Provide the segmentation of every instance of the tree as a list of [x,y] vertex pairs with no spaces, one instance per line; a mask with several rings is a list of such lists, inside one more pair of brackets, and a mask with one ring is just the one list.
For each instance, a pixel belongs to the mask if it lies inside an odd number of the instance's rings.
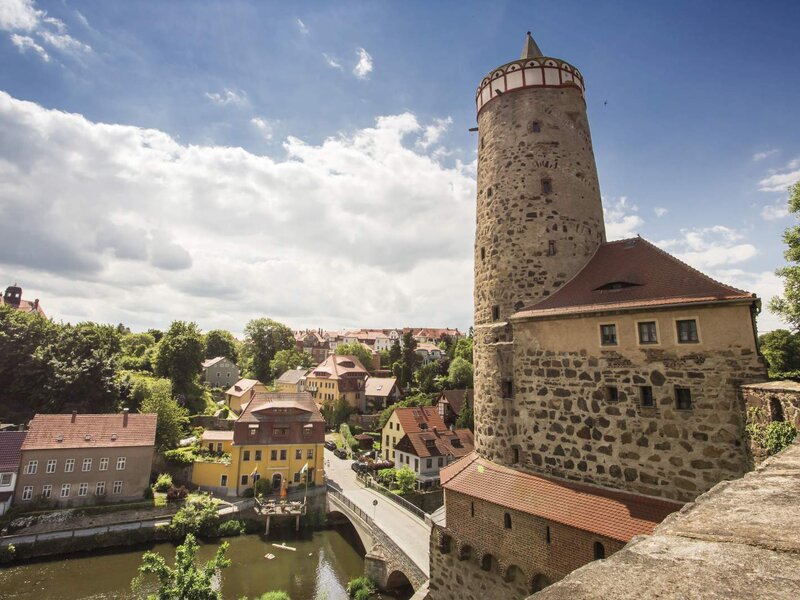
[[144,553],[139,571],[140,575],[134,580],[132,586],[135,588],[140,586],[144,575],[152,574],[156,576],[160,585],[158,592],[148,596],[148,600],[223,600],[222,589],[214,589],[214,583],[217,579],[221,570],[230,566],[231,561],[224,557],[229,545],[226,541],[220,545],[213,559],[200,567],[195,561],[199,545],[192,534],[188,534],[183,544],[177,547],[174,568],[168,566],[165,559],[158,553],[148,551]]
[[417,393],[404,398],[405,399],[387,407],[380,413],[378,429],[382,429],[386,424],[396,408],[407,407],[430,406],[434,398],[435,394]]
[[448,382],[453,389],[473,388],[473,368],[472,364],[463,358],[457,357],[451,362],[448,373]]
[[203,359],[203,339],[198,327],[194,322],[174,321],[162,338],[158,345],[155,363],[155,370],[157,375],[167,377],[172,381],[174,394],[195,391],[196,380],[201,371],[201,363]]
[[245,327],[245,341],[242,351],[245,359],[243,362],[249,375],[265,383],[271,381],[270,364],[278,351],[291,349],[296,347],[293,333],[288,327],[271,319],[265,318],[250,320]]
[[456,420],[455,426],[460,429],[463,428],[468,428],[472,431],[474,431],[474,413],[473,408],[470,404],[468,397],[465,397],[463,405]]
[[270,371],[273,378],[278,378],[286,371],[292,369],[300,368],[309,369],[313,364],[313,357],[308,353],[304,351],[300,351],[295,348],[281,350],[276,353],[274,358],[270,363]]
[[206,335],[204,340],[205,344],[204,354],[205,358],[215,358],[219,356],[225,357],[236,363],[238,358],[237,345],[237,341],[229,331],[216,329],[209,331]]
[[439,373],[439,369],[437,363],[430,363],[419,368],[415,374],[415,378],[419,391],[425,393],[433,393],[441,391],[441,386],[438,379]]
[[156,446],[161,451],[176,448],[183,434],[188,423],[188,411],[182,407],[173,399],[170,380],[165,379],[142,378],[134,384],[134,392],[142,396],[139,410],[143,413],[157,413]]
[[416,473],[407,466],[404,466],[395,473],[395,481],[400,494],[403,495],[413,492],[416,486]]
[[343,395],[337,399],[325,401],[321,411],[327,424],[332,426],[337,427],[346,422],[354,410],[347,402]]
[[462,358],[473,364],[473,339],[470,337],[457,339],[453,349],[453,358]]
[[389,353],[389,357],[388,364],[391,365],[401,360],[402,356],[402,349],[399,341],[395,340],[390,348]]
[[156,346],[156,342],[153,336],[149,333],[128,333],[120,338],[121,354],[118,360],[119,368],[127,370],[142,371],[152,371],[152,361],[154,357]]
[[784,329],[779,329],[759,336],[760,348],[769,365],[769,376],[775,378],[779,378],[790,372],[800,371],[800,334],[796,334]]
[[[776,274],[784,279],[784,292],[783,297],[773,297],[769,304],[770,310],[781,316],[784,321],[790,324],[794,331],[800,330],[800,225],[796,225],[785,230],[783,240],[788,247],[784,254],[785,259],[791,264],[777,270]],[[800,181],[789,188],[790,195],[788,202],[789,212],[797,216],[800,211]]]
[[401,385],[407,386],[412,382],[413,374],[420,361],[420,357],[416,354],[417,342],[414,338],[411,331],[407,331],[403,336],[403,341],[401,361],[402,366],[401,375]]
[[362,344],[357,342],[339,344],[335,350],[335,355],[340,355],[355,356],[369,372],[373,372],[372,361],[372,351]]

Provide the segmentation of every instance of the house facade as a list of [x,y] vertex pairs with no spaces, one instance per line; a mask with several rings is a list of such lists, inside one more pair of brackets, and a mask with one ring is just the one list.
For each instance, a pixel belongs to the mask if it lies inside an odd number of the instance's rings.
[[395,446],[395,468],[409,467],[414,471],[417,477],[418,488],[426,488],[438,485],[440,481],[440,471],[449,464],[471,453],[474,449],[473,433],[468,429],[444,430],[434,428],[405,434]]
[[227,388],[240,379],[240,372],[238,366],[231,360],[225,357],[217,357],[202,361],[202,367],[204,380],[214,387]]
[[121,414],[36,414],[29,424],[29,429],[20,450],[20,468],[13,504],[22,505],[44,502],[61,506],[90,504],[101,500],[120,501],[140,499],[149,484],[154,451],[157,414],[128,414],[127,409]]
[[394,410],[381,431],[381,450],[384,460],[396,461],[395,445],[407,434],[436,429],[442,431],[447,430],[445,425],[434,407],[399,407]]
[[14,431],[0,431],[0,517],[11,507],[15,491],[21,458],[21,448],[26,436],[26,432]]
[[442,359],[444,355],[444,351],[435,344],[430,342],[419,343],[415,351],[420,358],[423,366],[437,362]]
[[243,408],[256,393],[263,393],[267,391],[266,386],[258,380],[248,379],[240,379],[225,392],[225,402],[229,409],[235,413],[240,414]]
[[434,401],[433,406],[435,406],[439,415],[448,427],[454,426],[459,415],[464,407],[465,403],[474,408],[474,390],[470,389],[456,389],[454,390],[444,390]]
[[292,369],[288,370],[275,380],[275,384],[279,392],[296,393],[305,391],[306,376],[308,369],[303,368],[299,369]]
[[311,393],[318,406],[333,405],[341,399],[345,400],[350,407],[359,412],[364,413],[366,409],[364,390],[368,373],[356,356],[331,355],[306,375],[306,390]]
[[368,377],[365,383],[365,413],[377,413],[401,399],[401,393],[395,377]]
[[278,492],[284,485],[287,489],[306,485],[306,475],[310,484],[320,485],[324,484],[324,443],[325,425],[324,420],[312,396],[308,393],[257,393],[245,407],[232,432],[205,432],[203,438],[204,448],[213,443],[214,453],[221,444],[226,460],[194,462],[191,482],[203,489],[229,496],[239,496],[259,480],[265,478],[269,481],[269,488]]

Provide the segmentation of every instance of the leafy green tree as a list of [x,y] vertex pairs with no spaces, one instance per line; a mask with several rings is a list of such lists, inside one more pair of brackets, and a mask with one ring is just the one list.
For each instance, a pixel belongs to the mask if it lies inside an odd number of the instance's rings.
[[291,600],[291,599],[288,593],[284,591],[271,591],[261,595],[254,600]]
[[231,561],[224,556],[229,546],[226,541],[220,545],[213,559],[201,566],[197,564],[196,558],[199,546],[193,534],[188,534],[183,544],[177,547],[174,567],[169,567],[164,557],[157,553],[149,551],[144,553],[138,575],[131,585],[135,589],[141,586],[145,575],[155,575],[159,583],[159,588],[156,594],[149,595],[147,600],[223,600],[222,589],[215,589],[214,583],[217,579],[221,570],[230,566]]
[[453,358],[461,358],[473,364],[473,339],[469,337],[457,339],[453,349]]
[[381,368],[385,369],[391,367],[390,355],[388,350],[384,349],[379,351]]
[[469,399],[466,397],[460,412],[456,420],[455,426],[460,429],[467,428],[474,432],[474,413],[473,408],[470,404]]
[[794,372],[800,371],[800,335],[784,329],[778,329],[760,336],[759,340],[761,351],[769,365],[769,375],[774,378],[778,378]]
[[395,481],[400,494],[403,495],[413,492],[416,487],[416,473],[407,466],[405,466],[395,472]]
[[148,329],[146,333],[152,336],[156,343],[157,344],[162,338],[164,334],[164,332],[160,330],[151,328],[152,329]]
[[472,364],[463,358],[457,356],[450,364],[448,374],[448,382],[452,389],[473,388],[473,368]]
[[[795,225],[785,230],[783,240],[787,247],[783,257],[791,264],[777,270],[776,274],[784,279],[784,292],[783,297],[773,297],[769,303],[770,310],[781,316],[783,320],[789,324],[795,332],[800,328],[800,225]],[[789,194],[788,204],[789,212],[796,216],[800,213],[800,181],[789,188]]]
[[281,350],[288,350],[296,347],[293,332],[286,326],[269,318],[258,318],[248,322],[245,328],[245,341],[242,351],[244,358],[243,365],[249,375],[265,383],[271,381],[270,363],[274,359],[277,352]]
[[212,537],[217,535],[220,520],[216,501],[207,495],[198,497],[191,497],[174,516],[170,525],[171,534],[177,539],[190,535],[198,535],[204,537]]
[[281,350],[276,353],[274,358],[270,363],[270,370],[273,378],[278,378],[285,372],[290,369],[303,368],[307,369],[313,366],[313,357],[308,353],[304,351],[300,351],[295,348]]
[[337,400],[328,400],[324,402],[321,411],[327,423],[333,427],[337,427],[346,422],[354,410],[347,402],[342,395]]
[[205,336],[204,342],[205,344],[204,354],[205,358],[215,358],[219,356],[225,357],[237,363],[238,358],[237,341],[229,331],[217,329],[209,331]]
[[416,393],[405,398],[405,399],[387,407],[380,413],[379,422],[379,429],[383,428],[390,417],[397,408],[404,407],[430,406],[436,394]]
[[401,372],[401,385],[407,386],[412,382],[414,373],[421,360],[420,356],[416,354],[417,342],[414,338],[411,331],[407,331],[403,336],[403,342],[401,360],[402,367]]
[[340,355],[355,356],[369,372],[373,372],[372,361],[372,351],[362,344],[357,342],[339,344],[335,350],[335,355]]
[[122,336],[120,340],[121,354],[118,360],[119,368],[126,370],[143,371],[152,371],[152,361],[154,357],[156,346],[155,338],[150,333],[129,333]]
[[389,352],[389,357],[388,364],[391,365],[401,360],[402,356],[402,349],[399,340],[395,340],[391,346]]
[[155,363],[155,371],[157,375],[169,378],[172,382],[174,394],[185,394],[195,392],[197,379],[202,369],[201,365],[203,358],[203,338],[197,325],[192,322],[174,321],[159,343]]
[[437,363],[430,363],[419,368],[414,375],[419,391],[425,393],[433,393],[440,392],[442,388],[438,378],[439,374],[439,369]]
[[134,386],[134,390],[138,386],[145,389],[141,391],[137,390],[143,397],[139,410],[143,413],[156,413],[158,416],[156,434],[156,446],[161,451],[176,448],[188,424],[188,411],[182,407],[173,399],[170,380],[164,379],[141,378]]

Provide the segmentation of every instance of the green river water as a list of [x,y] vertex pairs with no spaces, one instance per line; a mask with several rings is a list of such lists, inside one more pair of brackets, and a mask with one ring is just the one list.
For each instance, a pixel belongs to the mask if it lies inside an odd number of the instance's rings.
[[[363,574],[363,556],[352,542],[352,533],[346,529],[334,529],[280,538],[273,536],[268,540],[258,534],[226,539],[231,544],[227,554],[233,565],[223,571],[223,590],[225,599],[253,598],[265,592],[277,589],[287,591],[292,600],[346,600],[346,582]],[[0,598],[7,600],[35,599],[40,600],[81,599],[104,600],[138,598],[131,591],[130,582],[136,575],[144,551],[153,550],[163,554],[172,565],[175,546],[168,542],[140,547],[83,553],[0,568]],[[200,559],[207,560],[214,554],[218,543],[204,543],[199,552]],[[289,546],[296,548],[295,552],[272,547],[273,542],[284,542]],[[276,556],[271,560],[264,558],[268,552]]]

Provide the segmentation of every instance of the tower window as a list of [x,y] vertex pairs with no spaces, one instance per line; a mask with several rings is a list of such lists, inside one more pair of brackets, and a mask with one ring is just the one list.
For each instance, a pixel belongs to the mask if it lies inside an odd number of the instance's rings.
[[604,393],[605,400],[611,402],[616,402],[619,398],[619,394],[617,386],[606,386]]
[[491,186],[490,185],[487,189],[487,197],[492,197],[493,193],[493,190]]
[[505,513],[504,516],[504,528],[509,529],[513,528],[512,527],[512,521],[511,516],[509,513]]
[[548,194],[552,192],[552,183],[551,179],[542,179],[541,183],[542,191],[543,194]]
[[596,560],[605,559],[605,549],[602,543],[598,542],[594,542],[594,559]]
[[601,340],[601,345],[608,346],[617,345],[617,339],[616,324],[606,324],[600,326]]
[[550,240],[549,242],[548,240],[548,256],[552,256],[556,254],[556,244],[554,240]]
[[692,403],[691,390],[688,388],[675,386],[675,390],[676,408],[683,410],[692,410]]
[[519,448],[513,448],[512,451],[512,460],[514,464],[518,464],[520,461],[520,452]]
[[471,514],[471,518],[475,516],[475,509],[474,502],[471,502],[470,510]]
[[640,403],[642,407],[654,407],[653,391],[651,386],[640,386]]
[[546,529],[546,541],[549,545],[551,542],[551,531],[549,526],[547,526]]
[[497,322],[500,318],[500,309],[498,305],[496,305],[492,307],[492,320]]
[[[508,399],[513,398],[513,380],[507,379],[502,381],[502,397]],[[518,449],[517,452],[517,458],[516,463],[518,460]]]
[[485,248],[483,247],[481,247],[480,252],[480,256],[481,260],[485,260]]
[[483,149],[485,145],[485,141],[484,137],[481,136],[480,141],[480,145],[481,149]]
[[530,126],[530,131],[533,133],[539,133],[541,130],[541,126],[539,121],[533,121]]

